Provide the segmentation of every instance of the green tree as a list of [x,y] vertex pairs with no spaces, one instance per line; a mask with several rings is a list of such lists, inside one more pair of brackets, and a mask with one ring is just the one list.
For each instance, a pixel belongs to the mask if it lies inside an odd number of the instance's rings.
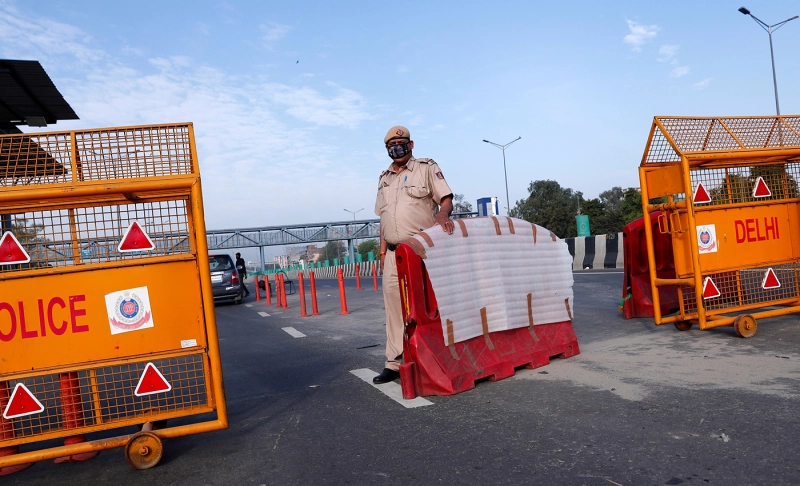
[[454,213],[473,212],[473,208],[470,202],[464,200],[464,194],[454,194],[453,198],[453,202],[454,206],[453,211]]
[[624,193],[624,198],[622,202],[621,209],[623,227],[628,224],[638,219],[643,217],[641,193],[637,188],[629,188]]
[[348,254],[344,246],[343,242],[339,241],[329,241],[322,249],[322,251],[320,259],[321,261],[328,260],[332,262],[334,258],[339,258],[341,261],[341,257]]
[[540,180],[531,182],[528,189],[530,194],[528,198],[517,201],[515,207],[510,210],[509,215],[543,226],[562,238],[573,237],[577,235],[577,230],[575,218],[579,204],[580,193],[568,188],[562,188],[558,182],[550,180]]
[[370,239],[364,241],[358,245],[357,250],[359,254],[361,254],[363,259],[367,258],[369,252],[373,252],[376,256],[379,252],[379,244],[378,240],[374,239]]

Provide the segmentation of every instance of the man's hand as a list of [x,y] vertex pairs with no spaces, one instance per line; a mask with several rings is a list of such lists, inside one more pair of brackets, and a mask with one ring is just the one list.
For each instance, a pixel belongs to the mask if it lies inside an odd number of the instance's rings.
[[442,230],[449,234],[453,234],[454,228],[454,223],[448,216],[444,211],[440,211],[435,220],[434,225],[439,225],[444,229]]

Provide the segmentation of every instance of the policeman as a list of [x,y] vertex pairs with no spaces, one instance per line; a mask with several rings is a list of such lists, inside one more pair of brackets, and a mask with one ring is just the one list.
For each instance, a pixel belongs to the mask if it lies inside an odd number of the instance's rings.
[[399,243],[435,225],[440,225],[448,234],[453,234],[454,224],[449,218],[453,208],[452,200],[453,195],[437,163],[430,159],[412,157],[414,144],[406,127],[396,126],[389,130],[384,139],[385,145],[392,163],[380,176],[375,209],[375,214],[380,217],[380,263],[383,274],[383,292],[386,311],[386,330],[387,336],[385,369],[372,380],[377,384],[387,383],[399,377],[399,370],[403,349],[403,334],[404,330],[395,256],[395,249]]

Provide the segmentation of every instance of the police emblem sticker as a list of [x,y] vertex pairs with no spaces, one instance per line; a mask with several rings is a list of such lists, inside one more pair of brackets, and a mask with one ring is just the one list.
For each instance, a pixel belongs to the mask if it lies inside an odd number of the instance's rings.
[[147,287],[139,287],[110,293],[105,295],[105,299],[111,334],[113,335],[123,333],[145,329],[154,327],[153,319]]
[[698,225],[697,227],[698,251],[700,254],[718,252],[718,244],[716,234],[715,225]]

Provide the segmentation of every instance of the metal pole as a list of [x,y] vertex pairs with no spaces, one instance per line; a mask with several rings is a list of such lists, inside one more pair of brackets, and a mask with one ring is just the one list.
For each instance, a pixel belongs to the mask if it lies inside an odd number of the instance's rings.
[[778,95],[778,91],[776,77],[776,73],[774,57],[773,45],[772,36],[772,31],[771,26],[768,31],[770,43],[770,47],[772,67],[774,88],[775,95],[776,111],[778,116],[780,116],[779,99]]
[[505,145],[502,150],[503,156],[504,167],[505,185],[506,192],[507,198],[506,204],[507,206],[507,216],[511,215],[510,214],[510,204],[508,188],[507,175],[506,165],[505,152]]

